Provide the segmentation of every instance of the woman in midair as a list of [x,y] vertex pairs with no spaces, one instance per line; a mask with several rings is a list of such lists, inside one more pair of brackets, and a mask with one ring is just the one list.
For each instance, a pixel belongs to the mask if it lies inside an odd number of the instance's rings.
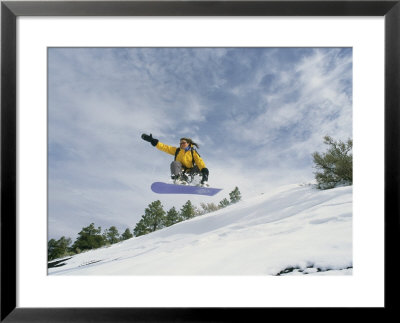
[[181,184],[185,185],[193,180],[194,176],[198,174],[202,176],[201,185],[208,186],[208,181],[209,171],[204,162],[194,147],[199,148],[199,145],[189,138],[184,137],[180,139],[179,147],[170,146],[160,142],[159,140],[152,137],[152,135],[142,134],[141,138],[146,141],[150,142],[155,147],[162,151],[175,156],[174,161],[170,164],[171,176],[175,184]]

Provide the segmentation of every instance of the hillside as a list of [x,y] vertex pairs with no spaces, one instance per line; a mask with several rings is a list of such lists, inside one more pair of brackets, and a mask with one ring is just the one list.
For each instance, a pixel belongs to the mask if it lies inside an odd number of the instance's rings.
[[317,275],[351,275],[353,263],[352,258],[352,186],[342,187],[324,191],[316,190],[311,186],[290,185],[240,202],[227,208],[186,221],[147,235],[133,238],[108,247],[82,253],[57,262],[57,267],[49,268],[48,273],[52,275],[284,275],[312,274]]

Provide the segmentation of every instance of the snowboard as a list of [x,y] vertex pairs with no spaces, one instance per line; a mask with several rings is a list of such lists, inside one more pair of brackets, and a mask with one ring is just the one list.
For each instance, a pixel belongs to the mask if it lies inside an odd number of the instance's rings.
[[198,186],[184,185],[171,184],[160,182],[154,182],[151,186],[151,190],[156,193],[163,194],[191,194],[202,195],[213,196],[223,189],[215,188]]

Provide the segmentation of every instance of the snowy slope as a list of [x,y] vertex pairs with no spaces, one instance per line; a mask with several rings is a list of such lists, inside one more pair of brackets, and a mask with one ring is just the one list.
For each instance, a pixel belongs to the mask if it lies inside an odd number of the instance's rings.
[[60,267],[49,268],[49,275],[272,275],[283,274],[348,275],[352,273],[352,187],[342,187],[324,191],[317,190],[310,186],[289,185],[273,192],[241,201],[224,209],[195,218],[147,235],[135,238],[107,247],[76,255],[60,263]]

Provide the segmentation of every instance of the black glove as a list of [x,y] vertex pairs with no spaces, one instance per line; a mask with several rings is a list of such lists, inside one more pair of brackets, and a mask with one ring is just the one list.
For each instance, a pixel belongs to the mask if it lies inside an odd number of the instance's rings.
[[203,184],[208,181],[209,171],[207,168],[204,168],[201,170],[202,176],[201,184]]
[[146,134],[142,134],[141,137],[144,140],[149,142],[154,146],[156,146],[159,141],[159,140],[152,137],[152,134],[148,135]]

